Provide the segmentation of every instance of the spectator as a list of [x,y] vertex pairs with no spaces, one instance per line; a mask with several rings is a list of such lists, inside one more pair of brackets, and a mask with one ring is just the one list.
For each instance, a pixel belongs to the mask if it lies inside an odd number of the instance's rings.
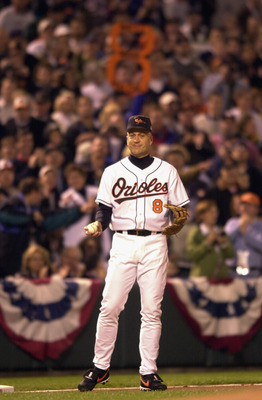
[[4,7],[0,12],[0,27],[4,29],[10,35],[15,34],[19,34],[22,36],[26,34],[27,30],[31,24],[35,21],[35,17],[32,11],[30,6],[31,0],[11,0],[11,5]]
[[77,100],[76,111],[78,117],[77,121],[69,125],[65,137],[66,143],[68,148],[70,152],[70,160],[73,160],[75,156],[75,151],[76,145],[85,140],[91,140],[94,136],[98,126],[97,122],[94,116],[94,112],[93,103],[90,97],[84,96],[79,96]]
[[245,116],[249,115],[253,118],[259,143],[262,143],[262,119],[257,112],[253,111],[252,106],[252,94],[251,89],[247,88],[245,89],[236,89],[234,92],[234,97],[236,104],[237,105],[229,110],[230,114],[234,116],[235,116],[237,120],[239,120]]
[[234,143],[240,139],[240,135],[239,134],[237,121],[235,117],[226,111],[222,116],[220,122],[220,127],[219,131],[210,138],[213,145],[215,149],[216,155],[222,159],[226,158],[226,153],[229,154],[231,148]]
[[190,154],[190,164],[194,164],[211,159],[215,156],[215,151],[213,145],[206,132],[192,128],[185,131],[180,143],[184,145]]
[[80,248],[82,249],[83,257],[83,261],[85,265],[85,268],[83,276],[87,278],[105,280],[107,264],[103,259],[102,254],[102,248],[100,238],[86,237],[80,244]]
[[28,131],[23,131],[18,133],[16,137],[16,144],[15,146],[16,150],[16,154],[13,163],[15,167],[15,185],[23,178],[29,176],[37,176],[39,169],[43,164],[44,158],[44,154],[43,149],[39,148],[34,149],[34,141],[32,132]]
[[180,36],[175,40],[173,51],[174,49],[173,65],[174,71],[179,78],[181,77],[188,78],[195,80],[196,82],[203,78],[206,73],[206,68],[204,64],[199,58],[195,57],[190,43],[188,39],[184,35],[180,34]]
[[0,142],[0,159],[3,159],[7,161],[13,162],[15,158],[16,154],[16,141],[14,137],[10,136],[5,136],[7,137],[3,137]]
[[194,129],[193,124],[193,119],[195,114],[194,111],[189,108],[183,108],[181,107],[178,112],[178,131],[180,135],[180,140],[187,130],[191,131],[190,130]]
[[246,25],[245,29],[243,33],[244,35],[244,39],[246,43],[250,43],[252,48],[253,48],[252,44],[255,43],[256,40],[258,36],[259,32],[260,23],[258,19],[254,16],[249,16],[246,21]]
[[67,159],[66,154],[66,149],[62,146],[50,146],[45,149],[44,157],[44,161],[43,165],[47,165],[53,167],[57,172],[57,188],[59,192],[63,191],[67,188],[67,184],[64,175],[64,168],[66,164]]
[[50,121],[46,126],[44,130],[43,136],[46,143],[46,149],[65,147],[65,139],[61,132],[61,131],[57,123],[53,121]]
[[[183,145],[179,144],[174,144],[167,152],[164,157],[164,159],[176,168],[179,174],[188,194],[190,198],[190,205],[188,206],[190,211],[190,218],[191,222],[194,218],[195,212],[195,206],[199,199],[204,196],[206,192],[211,185],[210,179],[207,173],[212,165],[212,161],[211,159],[194,164],[189,164],[190,158],[190,154],[187,149]],[[184,229],[183,232],[184,235]]]
[[176,168],[179,174],[184,185],[188,185],[189,183],[194,181],[201,173],[207,171],[211,165],[212,161],[208,160],[201,162],[197,164],[188,165],[190,160],[190,154],[184,146],[179,144],[174,144],[170,149],[165,155],[164,159]]
[[82,95],[89,97],[92,99],[94,109],[96,114],[99,113],[105,102],[113,92],[113,90],[106,78],[105,70],[100,64],[96,64],[89,72],[88,82],[82,84],[80,90]]
[[77,97],[81,94],[80,91],[79,87],[81,76],[81,66],[79,66],[77,62],[73,61],[72,61],[69,66],[63,69],[62,68],[61,79],[61,90],[68,90],[73,92]]
[[195,116],[193,121],[195,129],[197,130],[206,132],[210,138],[215,134],[219,132],[220,128],[220,124],[222,115],[223,105],[223,100],[220,94],[213,93],[209,96],[207,104],[207,112],[198,114]]
[[41,188],[39,182],[33,178],[26,178],[20,182],[21,196],[13,198],[3,204],[0,210],[0,257],[1,261],[0,276],[2,278],[8,275],[12,275],[19,271],[21,266],[21,261],[22,255],[28,246],[36,225],[42,221],[42,216],[37,209],[39,207],[42,197]]
[[164,23],[164,17],[162,7],[160,3],[158,1],[154,0],[145,0],[138,9],[136,14],[135,16],[135,20],[142,24],[147,24],[159,27],[159,28],[163,29]]
[[[47,6],[46,12],[47,18],[51,20],[54,26],[58,26],[58,25],[63,23],[66,19],[67,13],[67,4],[64,2],[51,2],[53,3],[48,3]],[[44,6],[44,5],[42,2],[41,5],[42,11]]]
[[181,103],[181,107],[184,108],[192,109],[193,110],[195,114],[199,114],[206,113],[207,109],[205,104],[204,103],[201,93],[196,84],[189,79],[184,81],[184,82],[180,87],[179,92]]
[[242,81],[239,71],[239,67],[234,61],[234,63],[224,57],[222,61],[216,69],[215,71],[209,71],[202,81],[201,88],[201,92],[204,100],[207,101],[211,93],[216,93],[220,94],[223,100],[224,109],[222,110],[224,111],[228,110],[234,104],[233,93],[235,89],[245,88],[249,85],[243,80]]
[[112,163],[112,159],[110,158],[109,149],[109,145],[107,137],[101,135],[97,135],[93,140],[91,144],[89,153],[87,170],[88,172],[87,182],[92,185],[98,186],[104,169]]
[[261,202],[259,197],[255,193],[247,192],[240,196],[239,216],[233,217],[228,220],[225,226],[225,230],[232,242],[235,250],[235,258],[229,263],[231,270],[231,276],[257,277],[262,275],[262,249],[261,245],[262,237],[262,223],[259,217],[260,206]]
[[41,246],[36,244],[31,244],[23,253],[22,258],[21,275],[27,278],[34,279],[40,279],[45,278],[52,275],[52,269],[50,255],[47,249]]
[[57,94],[58,89],[52,87],[52,75],[55,71],[49,63],[43,59],[44,60],[38,62],[35,67],[34,67],[30,84],[29,92],[33,94],[39,92],[43,93],[44,92],[46,96],[49,95],[52,103],[54,99]]
[[179,135],[177,131],[172,130],[166,125],[163,112],[160,106],[156,105],[151,107],[148,114],[150,119],[152,123],[153,135],[154,144],[158,145],[159,155],[162,156],[169,146],[179,141]]
[[15,80],[18,84],[19,88],[26,91],[29,89],[33,71],[38,61],[35,57],[31,55],[26,53],[26,40],[22,37],[11,37],[8,42],[7,47],[7,51],[2,57],[0,65],[4,76],[8,77]]
[[45,126],[44,122],[38,119],[31,116],[31,101],[30,97],[26,94],[22,94],[14,98],[13,103],[14,117],[9,119],[5,125],[6,135],[16,136],[18,132],[22,131],[25,132],[31,132],[33,135],[34,147],[42,147],[44,144],[43,135],[43,131]]
[[31,55],[40,60],[44,58],[47,54],[48,48],[52,39],[53,35],[53,32],[54,28],[51,20],[46,18],[40,20],[37,26],[37,34],[38,36],[28,43],[26,48],[26,52]]
[[42,189],[39,181],[35,178],[31,177],[27,177],[20,182],[19,189],[21,193],[17,197],[9,199],[0,207],[0,255],[1,261],[0,276],[3,277],[10,274],[12,275],[20,270],[22,253],[26,250],[31,241],[41,244],[42,234],[53,231],[63,227],[65,228],[82,217],[84,213],[88,212],[88,204],[84,204],[72,207],[66,210],[61,210],[51,213],[43,214],[39,211],[42,199]]
[[251,115],[244,115],[238,122],[238,129],[239,133],[242,138],[247,140],[253,143],[257,143],[259,142],[257,133],[256,126],[254,120]]
[[2,159],[0,159],[0,188],[3,189],[8,197],[14,197],[18,195],[18,190],[14,183],[15,181],[15,174],[14,167],[11,161]]
[[201,54],[205,48],[207,39],[208,31],[207,26],[203,22],[203,13],[201,13],[200,7],[195,6],[190,9],[184,22],[181,26],[181,32],[187,37],[191,44],[196,54]]
[[[42,90],[35,93],[32,103],[32,116],[45,123],[44,129],[45,129],[47,125],[55,121],[53,121],[50,116],[50,114],[52,106],[52,101],[50,95],[47,91]],[[45,142],[45,137],[43,131],[43,142]]]
[[74,206],[79,206],[87,204],[86,213],[80,220],[75,223],[70,225],[64,232],[63,236],[64,240],[64,244],[66,247],[71,246],[77,246],[83,238],[84,236],[83,226],[89,223],[96,208],[95,202],[95,198],[97,193],[97,187],[86,185],[87,175],[84,169],[80,166],[73,163],[71,163],[66,166],[65,171],[65,175],[68,187],[65,191],[61,193],[59,204],[60,207],[65,208],[70,208]]
[[218,67],[222,62],[225,55],[225,39],[223,31],[221,28],[213,26],[209,29],[208,38],[205,48],[199,58],[208,66],[210,72],[217,72]]
[[123,132],[125,132],[125,119],[123,115],[120,110],[116,110],[109,113],[106,117],[100,128],[100,133],[106,137],[108,141],[110,158],[111,158],[112,162],[119,161],[121,153],[125,145],[126,140]]
[[[232,147],[231,152],[231,157],[237,168],[239,176],[245,173],[249,176],[250,185],[247,189],[250,191],[256,193],[262,200],[262,190],[261,185],[258,185],[258,182],[261,182],[262,178],[262,174],[254,164],[254,161],[258,159],[258,158],[255,159],[250,156],[249,150],[245,141],[241,140],[236,142]],[[258,152],[256,154],[258,157]]]
[[70,48],[73,53],[77,55],[81,55],[87,37],[87,33],[89,28],[86,23],[85,19],[80,17],[75,16],[71,19],[70,24],[70,28],[71,36],[69,42]]
[[70,66],[73,60],[74,56],[71,50],[69,45],[70,33],[70,28],[65,22],[56,26],[53,33],[54,40],[50,43],[49,50],[46,57],[47,62],[53,67],[61,69],[63,71]]
[[173,92],[165,91],[159,98],[158,102],[163,112],[164,117],[164,121],[167,127],[172,131],[177,131],[179,130],[178,125],[178,113],[180,106],[179,96],[175,93]]
[[186,243],[186,247],[189,259],[192,261],[192,266],[190,272],[190,276],[204,276],[208,278],[214,278],[221,279],[229,276],[229,272],[225,260],[234,256],[234,249],[229,239],[223,230],[217,224],[219,212],[216,202],[209,200],[201,200],[196,207],[196,218],[197,226],[193,227],[189,230]]
[[46,214],[56,211],[59,207],[59,203],[60,193],[57,187],[57,171],[53,167],[49,165],[45,165],[40,169],[39,174],[39,179],[42,186],[42,192],[43,196],[40,207],[41,211]]
[[76,142],[75,149],[75,154],[74,159],[73,161],[77,164],[82,166],[86,170],[88,169],[90,162],[91,151],[92,141],[96,138],[95,133],[97,132],[92,131],[88,131],[83,134],[84,135],[81,134],[79,138]]
[[223,164],[219,171],[219,175],[215,182],[215,186],[206,191],[204,198],[208,199],[212,199],[218,203],[219,207],[218,225],[224,226],[227,221],[231,216],[231,206],[232,196],[239,191],[239,187],[237,182],[238,176],[238,169],[234,163],[228,165]]
[[11,79],[7,77],[1,80],[0,102],[0,120],[3,125],[5,125],[8,120],[9,119],[13,117],[14,117],[13,102],[13,96],[15,89],[16,91],[17,86],[16,82],[12,79]]
[[75,109],[75,96],[73,92],[66,90],[57,96],[54,103],[54,111],[51,115],[51,117],[58,125],[60,129],[62,134],[65,135],[68,129],[71,125],[79,120],[78,116]]
[[260,22],[262,22],[262,9],[261,2],[258,0],[246,0],[238,12],[237,16],[239,24],[245,30],[247,26],[246,26],[248,18],[252,16],[258,20]]
[[62,251],[61,255],[61,259],[59,264],[56,269],[56,270],[59,274],[60,275],[65,278],[78,278],[83,277],[85,269],[85,266],[83,262],[83,255],[81,250],[80,247],[76,246],[65,246]]

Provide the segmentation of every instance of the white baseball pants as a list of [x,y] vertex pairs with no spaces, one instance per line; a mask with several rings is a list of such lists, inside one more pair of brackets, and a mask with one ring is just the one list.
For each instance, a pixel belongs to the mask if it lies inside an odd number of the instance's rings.
[[156,362],[159,350],[159,341],[161,333],[161,304],[166,283],[167,255],[167,243],[166,238],[163,234],[152,235],[144,237],[115,233],[113,239],[107,275],[103,292],[103,298],[98,319],[96,337],[94,363],[96,367],[106,370],[110,365],[111,358],[114,348],[117,335],[119,314],[123,310],[130,291],[136,279],[139,286],[141,299],[141,324],[139,349],[141,358],[141,364],[138,372],[143,375],[157,372],[157,367]]

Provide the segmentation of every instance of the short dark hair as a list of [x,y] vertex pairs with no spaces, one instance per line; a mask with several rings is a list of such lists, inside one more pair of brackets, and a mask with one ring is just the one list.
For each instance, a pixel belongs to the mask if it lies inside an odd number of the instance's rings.
[[23,195],[25,195],[29,194],[34,191],[37,192],[41,191],[41,185],[38,179],[33,177],[27,177],[22,179],[19,185],[19,189]]

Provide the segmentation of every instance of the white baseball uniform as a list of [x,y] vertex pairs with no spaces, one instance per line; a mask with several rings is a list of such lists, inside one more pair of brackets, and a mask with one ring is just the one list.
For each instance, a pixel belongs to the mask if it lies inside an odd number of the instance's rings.
[[[119,313],[123,310],[132,286],[136,279],[140,289],[141,301],[141,316],[140,345],[141,365],[139,371],[141,375],[151,374],[157,371],[156,360],[158,355],[161,330],[161,304],[166,283],[167,251],[167,245],[166,236],[160,232],[171,223],[169,210],[162,205],[166,203],[182,206],[189,202],[187,193],[175,168],[166,162],[154,157],[152,164],[142,170],[136,166],[127,157],[105,169],[101,181],[96,201],[112,208],[111,227],[116,233],[114,234],[100,312],[97,325],[94,363],[96,367],[105,370],[109,368],[117,334]],[[147,230],[147,236],[137,236],[133,230]]]

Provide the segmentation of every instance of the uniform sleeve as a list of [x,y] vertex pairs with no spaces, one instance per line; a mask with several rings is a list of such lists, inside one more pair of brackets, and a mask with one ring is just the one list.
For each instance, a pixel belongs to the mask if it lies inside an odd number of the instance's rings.
[[186,205],[190,201],[187,193],[180,177],[178,173],[175,168],[172,168],[171,171],[169,181],[169,197],[168,202],[173,205],[182,206]]
[[107,168],[106,168],[103,173],[101,179],[96,199],[97,204],[101,203],[109,207],[112,207],[112,178],[110,173]]

